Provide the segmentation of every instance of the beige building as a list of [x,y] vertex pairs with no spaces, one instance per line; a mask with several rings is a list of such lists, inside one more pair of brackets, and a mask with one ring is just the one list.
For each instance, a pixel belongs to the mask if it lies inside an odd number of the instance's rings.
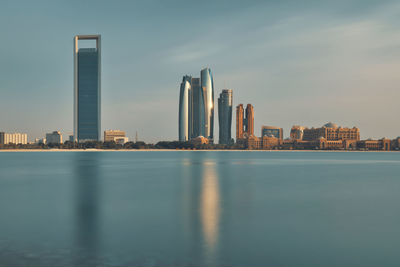
[[[246,110],[244,110],[243,104],[239,104],[236,108],[236,138],[237,142],[240,139],[247,138],[251,136],[254,136],[254,107],[250,104],[247,105]],[[243,115],[246,114],[246,116]]]
[[382,138],[384,139],[376,140],[370,140],[372,139],[359,141],[357,142],[357,146],[359,149],[366,150],[382,150],[387,151],[391,150],[391,140],[386,138]]
[[199,137],[192,138],[190,141],[192,144],[197,145],[209,144],[209,139],[202,136],[197,136]]
[[330,149],[334,150],[353,149],[357,149],[357,142],[360,141],[360,130],[356,127],[350,128],[344,127],[340,127],[333,123],[328,123],[323,126],[319,128],[308,128],[301,126],[293,126],[290,133],[290,140],[284,143],[284,147],[287,149]]
[[104,132],[104,142],[111,142],[113,141],[119,144],[123,144],[129,141],[128,137],[126,137],[126,135],[125,131],[117,130],[107,130],[105,131]]
[[243,148],[251,150],[270,150],[277,149],[283,144],[283,140],[279,138],[277,138],[273,136],[264,136],[260,138],[253,135],[246,138],[240,139],[239,139],[237,143],[238,144],[243,146]]
[[292,127],[290,134],[290,139],[295,140],[303,140],[304,131],[305,127],[296,125]]
[[317,140],[322,137],[328,141],[351,140],[355,140],[360,141],[360,133],[359,129],[355,127],[351,128],[347,128],[340,127],[333,123],[326,123],[323,127],[319,128],[310,128],[312,129],[305,128],[303,131],[303,136],[302,140],[307,141],[312,141]]
[[261,137],[274,137],[280,140],[281,141],[283,141],[283,128],[274,126],[262,126],[261,129]]
[[1,132],[0,135],[0,144],[27,144],[27,134],[25,133],[7,133]]

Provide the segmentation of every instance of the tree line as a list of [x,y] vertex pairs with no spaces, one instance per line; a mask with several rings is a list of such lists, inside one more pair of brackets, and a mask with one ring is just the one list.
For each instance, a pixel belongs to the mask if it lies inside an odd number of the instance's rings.
[[216,144],[196,144],[191,142],[171,141],[161,141],[155,144],[147,143],[141,141],[135,142],[128,142],[124,144],[119,144],[113,141],[106,142],[96,141],[92,141],[82,142],[80,143],[67,141],[61,144],[48,143],[50,144],[28,144],[24,145],[20,144],[0,144],[0,149],[102,149],[106,150],[108,149],[112,150],[125,149],[176,149],[186,150],[219,149],[245,149],[244,145],[234,144],[230,145]]

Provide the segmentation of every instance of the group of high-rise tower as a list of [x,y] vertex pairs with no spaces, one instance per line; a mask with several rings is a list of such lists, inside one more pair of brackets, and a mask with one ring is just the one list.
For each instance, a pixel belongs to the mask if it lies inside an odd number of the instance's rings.
[[[206,138],[212,143],[214,139],[214,85],[212,73],[209,68],[201,69],[200,78],[194,78],[190,76],[184,76],[180,87],[179,112],[179,141],[188,141],[200,136]],[[231,140],[232,102],[232,90],[223,90],[218,100],[218,104],[220,132],[220,138],[219,142],[225,144],[229,144]]]
[[254,107],[250,104],[247,105],[245,113],[244,110],[243,104],[239,104],[236,108],[236,140],[237,140],[249,137],[254,135]]
[[201,71],[200,78],[194,78],[190,76],[184,76],[181,84],[180,93],[179,118],[179,140],[184,141],[188,141],[195,137],[202,136],[212,140],[213,138],[214,110],[214,89],[212,73],[210,69],[206,68]]

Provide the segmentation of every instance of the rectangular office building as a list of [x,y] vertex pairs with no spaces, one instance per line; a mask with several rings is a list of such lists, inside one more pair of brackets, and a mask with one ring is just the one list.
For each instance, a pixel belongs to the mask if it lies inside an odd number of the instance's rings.
[[[99,141],[101,138],[101,35],[79,35],[74,37],[74,141],[80,142],[89,141]],[[78,44],[79,40],[96,40],[96,48],[79,48]]]
[[46,140],[47,144],[63,144],[62,135],[60,131],[54,131],[51,133],[47,133],[46,136]]

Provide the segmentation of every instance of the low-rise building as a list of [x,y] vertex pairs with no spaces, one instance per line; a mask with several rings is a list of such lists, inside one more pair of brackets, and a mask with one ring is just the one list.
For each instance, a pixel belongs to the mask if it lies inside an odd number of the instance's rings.
[[283,141],[283,140],[280,139],[273,136],[264,136],[260,138],[253,135],[246,138],[238,139],[236,143],[240,145],[244,148],[250,150],[268,150],[277,149],[282,145]]
[[192,138],[190,141],[192,144],[197,145],[209,144],[210,143],[208,138],[201,136],[197,136],[199,137]]
[[392,140],[391,145],[391,150],[400,150],[400,137],[395,138],[397,139]]
[[274,136],[263,136],[261,142],[262,140],[262,146],[261,148],[265,150],[270,150],[279,148],[282,144],[283,143],[283,139],[278,138]]
[[27,144],[27,134],[25,133],[7,133],[1,132],[0,135],[0,144]]
[[62,144],[63,142],[62,135],[60,131],[54,131],[51,133],[47,133],[46,136],[46,140],[47,144]]
[[127,137],[114,137],[114,139],[115,143],[123,145],[124,144],[128,142],[129,140],[129,138]]
[[126,137],[126,135],[125,131],[117,130],[107,130],[105,131],[104,132],[104,142],[111,142],[113,141],[119,144],[124,144],[130,140]]
[[38,144],[46,144],[46,138],[35,138],[35,142],[33,143]]
[[358,141],[357,144],[357,148],[361,150],[382,150],[387,151],[391,150],[391,140],[386,138],[383,138],[379,140],[370,140],[372,139]]
[[283,141],[283,129],[279,127],[271,126],[262,126],[261,131],[261,138],[266,137],[274,137],[282,141]]

